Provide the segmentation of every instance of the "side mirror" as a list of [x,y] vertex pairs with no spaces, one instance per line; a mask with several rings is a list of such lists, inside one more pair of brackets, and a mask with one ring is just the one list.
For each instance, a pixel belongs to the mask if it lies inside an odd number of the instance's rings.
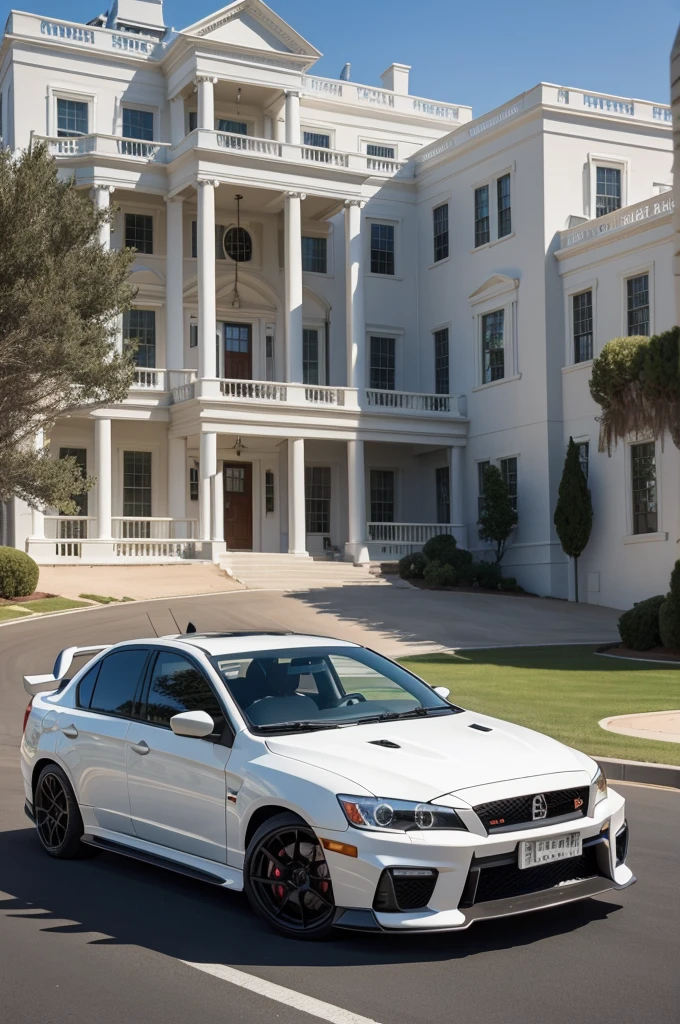
[[204,711],[192,711],[176,714],[170,720],[170,725],[173,732],[177,735],[199,738],[203,738],[212,734],[215,730],[215,724],[212,717]]
[[442,686],[437,686],[433,688],[435,693],[443,699],[448,699],[450,692],[449,688]]

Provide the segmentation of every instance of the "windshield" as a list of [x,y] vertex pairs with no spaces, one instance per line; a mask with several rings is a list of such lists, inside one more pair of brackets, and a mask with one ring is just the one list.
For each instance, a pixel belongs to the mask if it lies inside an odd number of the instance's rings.
[[421,680],[393,662],[371,651],[361,648],[329,648],[297,649],[212,657],[211,661],[252,729],[260,732],[310,730],[337,727],[371,721],[387,721],[399,718],[454,713],[459,710],[441,698]]

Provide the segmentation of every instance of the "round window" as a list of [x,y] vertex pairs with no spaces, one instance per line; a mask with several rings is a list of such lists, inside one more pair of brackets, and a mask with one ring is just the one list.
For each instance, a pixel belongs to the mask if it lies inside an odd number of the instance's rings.
[[236,262],[247,262],[252,260],[252,240],[250,234],[243,227],[232,227],[225,232],[224,241],[224,248],[227,256]]

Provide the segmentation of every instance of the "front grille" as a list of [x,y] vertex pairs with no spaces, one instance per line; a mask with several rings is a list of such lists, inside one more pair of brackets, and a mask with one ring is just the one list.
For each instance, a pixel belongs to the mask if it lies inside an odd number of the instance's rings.
[[519,869],[514,854],[512,862],[500,863],[496,862],[485,866],[483,859],[473,862],[464,891],[460,906],[470,906],[479,903],[516,897],[553,888],[563,883],[595,877],[601,874],[598,864],[597,855],[598,841],[584,847],[582,855],[526,869]]
[[488,832],[493,832],[519,826],[548,823],[552,819],[569,815],[575,817],[585,816],[588,810],[589,790],[588,786],[543,793],[548,809],[545,817],[533,820],[532,811],[534,798],[537,794],[508,798],[477,805],[474,809]]
[[438,875],[434,869],[422,874],[408,873],[404,870],[396,869],[388,869],[383,872],[377,887],[372,907],[377,911],[388,912],[406,911],[426,908],[432,896]]

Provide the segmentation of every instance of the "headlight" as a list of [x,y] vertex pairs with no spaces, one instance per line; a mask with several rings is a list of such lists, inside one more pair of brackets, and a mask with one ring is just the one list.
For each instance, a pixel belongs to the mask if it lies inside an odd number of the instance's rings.
[[338,799],[341,807],[349,823],[357,828],[395,831],[456,829],[465,831],[465,826],[453,809],[425,803],[417,803],[391,799],[358,797],[339,795]]
[[591,781],[591,785],[596,785],[595,806],[601,801],[607,798],[608,792],[606,778],[602,769],[598,767],[598,771]]

